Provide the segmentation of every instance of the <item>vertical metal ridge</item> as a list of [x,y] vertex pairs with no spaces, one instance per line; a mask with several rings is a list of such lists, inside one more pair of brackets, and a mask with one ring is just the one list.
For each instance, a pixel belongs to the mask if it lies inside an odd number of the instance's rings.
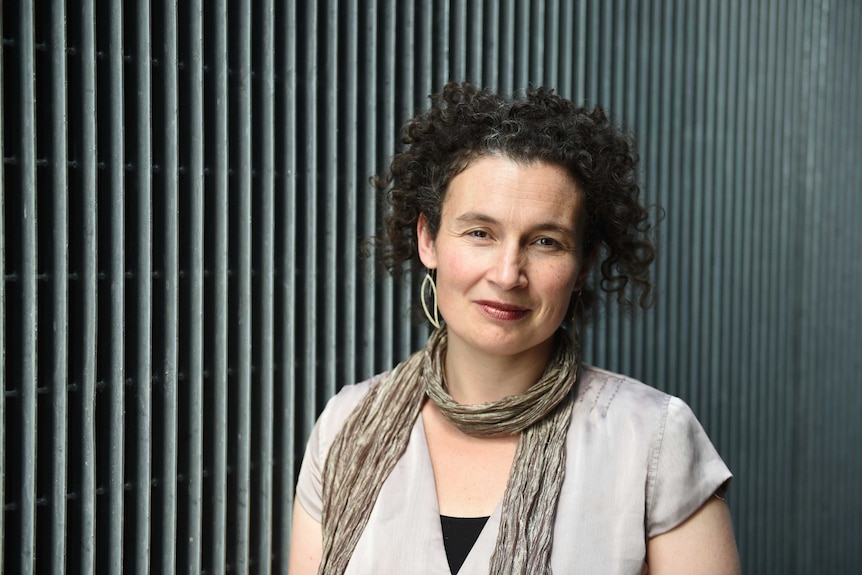
[[555,82],[560,93],[565,97],[571,100],[577,105],[581,104],[575,97],[574,83],[575,57],[574,39],[576,28],[574,18],[574,11],[575,3],[571,1],[562,1],[556,28],[565,31],[557,36],[561,38],[561,44],[557,54],[558,75]]
[[[623,128],[636,134],[636,129],[638,120],[635,95],[640,87],[638,83],[637,62],[640,30],[637,25],[638,16],[635,3],[631,3],[627,0],[617,0],[617,34],[626,39],[617,38],[617,47],[622,60],[617,72],[618,84],[615,88],[615,99],[619,104],[619,112]],[[620,349],[620,372],[638,376],[635,358],[639,354],[639,348],[635,339],[640,327],[640,315],[636,300],[633,302],[634,310],[632,314],[619,313],[617,317]],[[642,187],[640,175],[636,173],[638,184]]]
[[[667,69],[672,53],[672,35],[668,32],[658,36],[655,48],[659,61],[663,63],[661,67],[660,80],[655,82],[656,90],[652,95],[656,103],[655,116],[657,125],[655,130],[656,140],[653,149],[657,159],[654,168],[655,187],[659,190],[658,203],[667,209],[666,226],[661,232],[660,254],[654,264],[654,274],[663,296],[661,303],[673,301],[669,295],[669,277],[667,272],[669,259],[668,246],[669,233],[665,231],[670,225],[672,215],[670,211],[668,175],[669,171],[671,134],[669,121],[670,107],[671,75]],[[670,362],[670,351],[666,345],[662,345],[656,364],[656,376],[655,385],[662,389],[666,389]],[[668,332],[668,312],[662,307],[657,306],[656,317],[655,339],[662,344],[669,341]],[[671,13],[666,2],[656,2],[654,26],[669,31],[672,27]]]
[[178,388],[179,286],[179,141],[178,63],[177,56],[177,0],[165,0],[162,38],[163,52],[162,63],[163,83],[162,87],[164,135],[164,157],[161,171],[163,191],[163,217],[161,229],[164,236],[163,273],[163,301],[161,342],[164,362],[160,367],[162,399],[162,413],[161,478],[160,485],[162,494],[160,516],[158,570],[164,574],[174,573],[176,566],[177,524]]
[[[797,43],[794,56],[799,63],[794,69],[794,83],[800,87],[793,100],[792,112],[800,117],[800,126],[796,137],[804,142],[796,147],[792,165],[787,169],[799,184],[793,207],[795,235],[794,250],[805,267],[805,238],[807,218],[805,186],[806,174],[804,168],[807,143],[803,141],[807,130],[805,113],[807,102],[807,90],[810,83],[806,82],[805,59],[809,40],[805,35],[806,11],[802,5],[810,6],[810,2],[799,0],[795,4],[792,30],[796,38],[802,37],[802,42]],[[803,478],[807,470],[804,460],[809,448],[806,441],[808,421],[803,406],[808,405],[807,390],[803,383],[808,375],[803,355],[801,334],[808,327],[803,311],[807,274],[796,273],[794,277],[794,290],[791,346],[793,351],[792,355],[794,383],[791,389],[795,400],[791,407],[790,415],[797,423],[791,430],[796,454],[792,463],[793,476]],[[794,507],[792,534],[797,538],[804,537],[805,514],[807,502],[806,493],[801,490],[801,480],[793,483],[793,498],[797,503]],[[804,555],[806,546],[798,545],[793,550],[793,564],[804,568]]]
[[[6,454],[6,360],[6,252],[5,199],[6,195],[5,154],[4,140],[6,132],[4,120],[5,115],[0,112],[0,453]],[[5,516],[6,488],[6,457],[2,456],[0,460],[0,505],[5,506],[0,512],[0,544],[5,550],[6,528]],[[6,83],[4,66],[0,65],[0,110],[5,110],[4,99]],[[0,63],[5,62],[3,43],[0,38]],[[5,560],[0,552],[0,575],[4,572]],[[0,36],[3,29],[3,11],[0,7]]]
[[[484,85],[484,67],[483,48],[487,40],[487,35],[488,26],[486,20],[486,10],[482,0],[469,0],[462,9],[457,12],[457,25],[464,35],[465,39],[463,45],[466,55],[462,77],[478,85]],[[458,63],[456,67],[462,65]]]
[[81,556],[80,573],[86,575],[95,573],[96,523],[96,472],[95,398],[97,343],[96,337],[98,300],[97,285],[97,251],[98,247],[96,218],[97,202],[96,71],[95,32],[95,9],[93,0],[87,0],[81,4],[81,76],[82,105],[79,111],[82,119],[80,183],[85,206],[83,228],[83,259],[81,263],[83,291],[82,344],[80,348],[85,354],[82,364],[80,388],[81,414],[81,443],[82,453],[79,503],[81,511],[81,524],[79,534]]
[[522,92],[530,78],[530,37],[531,15],[528,2],[514,0],[512,29],[513,33],[511,39],[514,46],[513,57],[511,61],[512,71],[511,85],[506,93]]
[[[397,39],[400,29],[403,34],[410,30],[408,26],[399,27],[400,14],[396,13],[396,6],[402,6],[407,10],[412,10],[412,3],[399,4],[394,0],[379,0],[384,3],[382,32],[378,37],[382,38],[379,57],[381,69],[377,70],[376,85],[382,104],[377,108],[378,116],[384,119],[379,125],[380,130],[376,158],[383,168],[394,148],[395,136],[395,107],[396,81],[394,77],[397,63],[396,55]],[[382,371],[393,364],[393,346],[392,337],[394,290],[394,284],[391,274],[380,277],[375,295],[375,315],[374,328],[382,334],[376,343],[374,371]],[[409,50],[407,45],[405,52]]]
[[136,117],[135,193],[137,202],[136,275],[136,339],[137,349],[134,369],[136,446],[135,511],[135,572],[144,575],[150,571],[151,532],[150,527],[151,505],[152,455],[152,297],[152,172],[151,31],[150,8],[149,2],[139,2],[135,16],[137,30],[135,80],[137,90]]
[[[424,97],[431,90],[431,77],[433,73],[433,4],[426,2],[410,2],[400,11],[404,14],[402,22],[404,39],[407,43],[402,47],[405,62],[399,64],[398,57],[394,59],[393,68],[396,72],[396,91],[394,95],[395,105],[394,116],[396,132],[405,119],[413,116],[417,108],[428,104]],[[397,71],[409,70],[408,62],[416,62],[415,70],[408,74],[397,74]],[[396,3],[397,9],[403,7]]]
[[[845,313],[843,302],[852,301],[855,296],[855,287],[862,279],[858,260],[854,266],[851,262],[849,272],[842,284],[842,292],[835,301],[835,312],[843,326],[841,338],[843,369],[838,379],[843,382],[842,391],[837,394],[837,400],[841,408],[841,421],[845,422],[842,452],[850,452],[862,442],[862,432],[857,425],[853,426],[855,415],[862,412],[862,406],[859,401],[860,391],[850,383],[862,365],[855,353],[854,335],[859,333],[860,312],[857,305],[854,313]],[[840,45],[844,56],[844,70],[841,74],[847,87],[839,93],[843,96],[838,109],[846,111],[849,117],[846,122],[836,113],[843,134],[841,147],[844,151],[848,170],[842,183],[860,181],[860,169],[855,159],[862,154],[862,145],[852,137],[860,131],[859,112],[855,104],[862,96],[860,89],[858,54],[862,51],[862,45],[855,31],[860,29],[860,9],[859,5],[845,4],[843,17],[844,29]],[[839,529],[838,547],[845,552],[844,569],[859,569],[862,559],[857,559],[856,544],[862,537],[862,497],[858,496],[855,479],[859,476],[860,466],[857,458],[853,458],[852,463],[845,468],[843,489],[837,495],[838,502],[855,501],[849,509],[841,508],[846,522]],[[860,234],[855,225],[857,215],[862,209],[858,195],[851,192],[847,185],[843,191],[845,206],[840,212],[844,219],[844,228],[849,236],[844,243],[845,257],[838,260],[853,262],[858,251]],[[848,392],[849,401],[842,401],[843,392]]]
[[[765,350],[762,356],[764,367],[764,403],[767,414],[767,470],[766,484],[771,485],[781,485],[783,477],[779,470],[785,455],[778,431],[781,421],[779,410],[779,398],[782,390],[779,384],[778,373],[782,355],[776,333],[781,333],[778,329],[778,319],[782,313],[778,305],[782,290],[777,280],[781,269],[780,252],[782,246],[778,239],[780,221],[778,211],[781,200],[781,186],[777,166],[780,142],[777,131],[782,122],[776,112],[780,108],[779,91],[776,87],[782,84],[782,77],[779,65],[780,60],[778,27],[774,24],[779,17],[774,0],[768,6],[766,74],[767,91],[764,97],[764,107],[767,160],[764,164],[764,186],[768,191],[768,197],[764,202],[764,216],[767,220],[765,239],[764,257],[768,263],[768,271],[764,276],[764,305],[766,318],[761,329],[761,337]],[[783,522],[786,505],[781,502],[781,488],[767,490],[766,499],[767,517]],[[765,547],[766,564],[774,569],[783,553],[780,549],[781,540],[775,531],[768,531]]]
[[[302,94],[297,100],[304,103],[304,108],[297,112],[302,119],[300,130],[304,135],[300,162],[304,168],[301,177],[305,187],[303,219],[306,223],[306,236],[318,238],[317,148],[319,135],[317,127],[318,57],[317,35],[318,23],[316,3],[305,4],[303,28],[305,32],[299,32],[297,36],[302,44],[299,53],[303,55],[304,66],[297,62],[299,70],[304,72],[300,83]],[[318,256],[316,242],[304,242],[302,253],[302,301],[300,305],[303,312],[302,339],[304,343],[301,363],[303,367],[303,380],[301,384],[302,409],[303,413],[320,413],[316,399],[317,366],[318,348],[316,327],[318,306],[317,299],[316,268]],[[313,418],[303,422],[302,437],[308,437],[314,423]]]
[[[793,423],[794,387],[781,384],[792,380],[794,373],[786,358],[792,357],[792,324],[788,319],[788,311],[793,309],[794,288],[792,278],[793,252],[790,248],[789,225],[792,213],[788,193],[778,193],[778,224],[776,228],[776,238],[779,249],[780,272],[776,278],[779,286],[777,302],[778,316],[776,328],[780,346],[776,387],[781,386],[782,393],[775,394],[779,404],[777,408],[781,421],[775,431],[779,442],[779,451],[784,455],[781,466],[775,471],[779,477],[791,477],[793,472]],[[790,176],[790,164],[795,143],[782,119],[792,114],[793,95],[796,91],[780,90],[775,114],[777,151],[775,155],[779,186],[782,190],[793,190],[793,180]],[[780,86],[794,85],[793,71],[795,59],[790,46],[796,41],[792,36],[792,5],[778,3],[783,7],[783,16],[779,25],[779,37],[777,50],[783,63]],[[784,515],[783,524],[793,534],[794,507],[791,486],[786,482],[781,482],[782,488],[778,504]],[[781,571],[789,571],[793,550],[787,539],[782,537],[776,552],[775,568]]]
[[721,447],[714,430],[720,429],[719,421],[722,410],[721,405],[720,359],[721,351],[717,344],[721,341],[721,273],[720,269],[721,253],[721,227],[724,215],[719,199],[722,193],[721,181],[723,152],[725,137],[725,126],[722,120],[724,109],[720,89],[726,84],[723,40],[725,19],[723,14],[719,15],[719,8],[713,2],[704,16],[706,29],[704,65],[708,71],[705,80],[705,139],[706,153],[703,176],[704,188],[710,196],[704,204],[706,228],[704,234],[708,246],[704,254],[705,262],[703,269],[704,279],[709,295],[703,299],[706,306],[704,328],[710,332],[701,341],[701,361],[705,364],[702,372],[708,386],[703,401],[707,408],[704,412],[713,431],[712,438]]
[[188,536],[186,573],[199,574],[202,570],[203,522],[203,478],[204,458],[203,445],[204,375],[204,241],[204,145],[203,12],[201,0],[190,0],[189,5],[189,60],[188,64],[189,84],[189,195],[189,269],[188,273],[189,307],[187,318],[189,329],[187,381],[189,398],[188,409],[188,500],[187,506]]
[[[828,83],[823,103],[823,140],[821,144],[822,162],[825,166],[821,196],[826,200],[825,221],[830,223],[824,230],[823,244],[833,247],[840,258],[843,254],[842,228],[840,214],[843,193],[839,188],[841,177],[828,167],[833,162],[841,163],[840,130],[835,112],[840,100],[840,95],[844,88],[844,79],[840,69],[843,58],[840,42],[840,7],[838,3],[828,5],[828,52],[824,81]],[[841,465],[836,453],[840,448],[843,430],[836,416],[842,412],[835,395],[840,394],[842,370],[841,344],[836,342],[825,347],[823,356],[824,374],[829,380],[828,387],[834,388],[834,393],[829,394],[824,406],[824,424],[823,450],[828,455],[827,468],[838,479],[828,493],[823,509],[826,516],[840,518],[840,508],[844,482],[840,472]],[[842,323],[835,312],[835,302],[840,292],[841,279],[827,283],[824,287],[825,297],[822,301],[821,321],[830,326],[829,331],[840,339]],[[843,572],[843,551],[838,545],[841,536],[824,537],[823,557],[823,568],[833,572]],[[824,258],[824,275],[831,277],[840,276],[840,269],[833,258]]]
[[[467,22],[468,1],[461,1],[450,7],[450,16],[447,28],[451,28],[450,41],[447,46],[449,70],[448,78],[442,78],[443,83],[449,79],[458,80],[465,80],[469,78],[467,60],[476,54],[472,45],[468,47]],[[473,24],[481,29],[481,17]],[[474,38],[474,42],[481,41],[481,33],[478,39]]]
[[51,20],[50,43],[52,81],[51,86],[51,183],[53,203],[53,253],[52,272],[53,326],[52,421],[52,468],[50,472],[52,483],[50,498],[51,517],[50,540],[50,568],[53,573],[64,573],[65,567],[67,524],[66,496],[67,488],[67,441],[68,407],[67,388],[69,359],[68,340],[69,319],[68,290],[68,192],[67,169],[66,37],[64,0],[54,0],[51,7],[54,16]]
[[577,47],[573,65],[574,69],[573,79],[572,96],[578,105],[585,105],[587,97],[586,94],[586,81],[587,37],[587,17],[586,0],[578,0],[573,16],[576,29],[575,36],[577,40]]
[[284,171],[285,203],[279,219],[285,227],[281,248],[281,267],[283,271],[279,293],[283,303],[279,319],[284,331],[279,353],[280,364],[283,368],[280,384],[284,395],[281,413],[284,420],[280,426],[279,440],[281,448],[279,460],[279,474],[281,481],[281,499],[279,503],[279,510],[282,520],[279,527],[278,563],[283,573],[289,564],[293,506],[295,486],[295,451],[297,428],[297,420],[310,419],[310,414],[297,409],[296,398],[297,376],[296,338],[297,332],[296,316],[297,298],[297,243],[295,237],[299,230],[297,214],[297,184],[298,172],[296,142],[298,142],[297,76],[297,8],[295,3],[288,3],[286,22],[286,32],[282,45],[285,52],[284,66],[280,71],[284,81],[284,94],[278,105],[285,118],[284,132],[287,144],[283,147],[280,162]]
[[244,0],[236,6],[238,19],[237,42],[235,54],[237,63],[236,76],[237,93],[236,108],[236,137],[231,139],[237,144],[234,149],[236,170],[236,241],[237,245],[236,276],[236,321],[232,327],[236,343],[236,366],[233,372],[236,395],[236,449],[234,481],[235,491],[235,563],[233,567],[240,573],[247,573],[250,567],[251,485],[251,382],[252,360],[251,324],[253,320],[251,305],[252,289],[251,268],[252,250],[251,237],[252,215],[251,211],[252,181],[251,92],[252,88],[251,51],[251,15],[252,9],[250,0]]
[[21,303],[22,325],[20,338],[22,351],[21,366],[21,379],[18,387],[21,400],[20,420],[23,428],[21,432],[21,453],[20,534],[21,573],[30,574],[35,571],[36,517],[37,413],[37,280],[36,165],[36,137],[34,32],[33,5],[29,2],[22,2],[19,16],[20,52],[21,56],[19,81],[21,134],[21,147],[20,160],[22,213],[21,217]]
[[499,35],[498,50],[494,57],[496,77],[494,87],[497,92],[503,94],[511,94],[514,88],[514,80],[515,48],[516,44],[515,35],[515,0],[503,0],[497,8],[496,14],[498,26],[497,31]]
[[[731,193],[726,212],[726,252],[732,256],[726,259],[723,275],[726,279],[723,291],[723,307],[728,310],[729,321],[724,322],[728,358],[735,359],[729,363],[728,376],[729,395],[732,401],[727,422],[730,431],[728,439],[729,449],[737,454],[737,461],[746,466],[744,451],[739,441],[740,433],[740,392],[736,384],[741,378],[738,358],[741,336],[735,331],[739,324],[736,302],[740,301],[736,288],[739,272],[737,268],[739,263],[737,222],[741,221],[739,196],[743,187],[740,181],[741,171],[735,166],[741,166],[740,159],[742,146],[738,140],[745,124],[741,118],[744,111],[744,103],[736,100],[739,96],[739,86],[746,84],[739,63],[746,51],[739,41],[744,31],[739,24],[744,19],[739,1],[731,5],[728,46],[732,49],[728,59],[733,62],[737,73],[729,75],[728,99],[730,100],[728,118],[727,187],[737,193]],[[737,490],[737,509],[746,509],[747,479],[746,475]],[[742,540],[750,534],[740,532],[741,549],[746,544]]]
[[[360,377],[370,377],[375,369],[375,361],[378,338],[377,329],[367,329],[374,327],[377,307],[375,298],[377,278],[376,253],[372,253],[367,259],[363,260],[361,282],[363,300],[358,321],[364,328],[360,334],[361,356]],[[363,178],[372,178],[380,168],[377,164],[378,153],[377,146],[379,136],[377,121],[377,98],[364,98],[360,115],[364,120],[364,128],[360,133],[363,158],[361,169]],[[366,16],[364,42],[361,48],[365,56],[361,64],[364,68],[367,85],[378,86],[379,71],[377,66],[379,29],[376,16],[377,0],[372,0]],[[363,232],[368,235],[375,235],[377,231],[377,200],[376,191],[367,184],[362,188],[366,191],[361,215]]]
[[[831,294],[834,282],[826,282],[825,277],[831,272],[828,259],[820,256],[825,248],[831,244],[834,220],[830,218],[836,192],[828,186],[829,164],[833,159],[826,128],[829,116],[829,96],[834,86],[829,85],[831,56],[833,45],[830,32],[831,14],[831,2],[825,0],[818,5],[816,25],[815,102],[813,111],[815,126],[811,139],[813,144],[814,186],[812,193],[816,194],[814,218],[812,222],[816,252],[812,261],[817,273],[814,277],[815,286],[812,293],[813,310],[821,321],[815,321],[815,332],[817,347],[814,359],[814,369],[826,378],[826,390],[834,391],[838,384],[834,380],[834,364],[830,359],[830,347],[826,343],[829,333],[835,328],[824,319],[828,316],[828,298]],[[834,445],[831,438],[833,415],[830,404],[830,394],[817,393],[815,406],[819,433],[811,438],[815,440],[816,468],[825,470],[831,478],[835,476],[828,445]],[[811,537],[815,547],[815,563],[829,571],[834,571],[834,556],[830,548],[831,537],[824,536],[825,519],[822,515],[814,520],[816,527]],[[814,479],[818,508],[831,515],[831,500],[835,490],[835,480],[827,482],[822,474],[817,474]]]
[[[803,28],[802,85],[801,109],[803,122],[801,137],[804,143],[801,160],[803,188],[799,196],[799,219],[797,228],[801,231],[797,247],[806,268],[814,263],[814,242],[802,240],[812,237],[813,217],[816,203],[810,192],[814,187],[813,177],[814,171],[813,161],[814,143],[810,134],[814,116],[811,112],[811,96],[815,83],[812,78],[813,58],[813,30],[816,26],[814,2],[805,2],[805,17],[799,19]],[[800,379],[804,380],[813,376],[812,359],[815,351],[804,345],[807,341],[800,336],[804,333],[814,335],[808,311],[812,308],[810,297],[813,274],[799,274],[799,296],[800,325],[796,333],[799,340],[795,343],[799,359]],[[798,437],[804,463],[800,463],[800,475],[809,481],[808,468],[814,457],[811,441],[811,410],[814,406],[813,395],[807,386],[801,385],[798,407],[799,421],[805,422]],[[797,526],[801,535],[807,539],[811,536],[807,520],[815,506],[812,489],[802,490],[801,483],[796,485],[800,492],[800,508],[803,514]],[[805,572],[815,570],[815,563],[812,559],[809,546],[799,545],[797,549],[798,556],[797,563]]]
[[228,179],[229,164],[228,159],[229,142],[228,127],[228,57],[227,0],[217,0],[214,10],[214,49],[213,53],[214,83],[214,111],[213,132],[214,138],[213,179],[214,229],[213,327],[213,363],[212,374],[213,416],[213,518],[211,528],[207,536],[212,540],[211,571],[218,575],[223,575],[226,570],[227,517],[228,395],[228,245],[229,237],[228,212],[229,208]]
[[339,357],[337,336],[338,332],[337,318],[343,310],[342,305],[345,294],[336,289],[343,279],[338,268],[338,242],[341,235],[339,223],[339,184],[343,179],[340,173],[341,160],[338,147],[340,110],[338,105],[339,75],[338,57],[339,45],[339,26],[337,0],[327,0],[325,4],[325,21],[319,22],[324,42],[324,54],[325,85],[321,87],[323,104],[327,112],[323,115],[322,142],[323,155],[319,170],[322,175],[319,179],[323,194],[318,205],[322,210],[326,228],[323,235],[323,271],[319,291],[328,305],[320,306],[323,312],[322,357],[327,359],[322,367],[322,385],[318,385],[326,397],[334,395],[336,390],[338,366],[345,358]]
[[[411,75],[402,75],[397,87],[395,98],[402,105],[395,110],[395,124],[396,134],[400,135],[400,128],[407,119],[415,116],[418,110],[427,108],[429,94],[441,91],[440,77],[448,72],[448,59],[441,53],[442,49],[448,46],[449,36],[448,28],[439,32],[439,41],[435,42],[434,28],[433,24],[435,16],[432,3],[419,3],[412,8],[409,27],[416,47],[412,61],[418,62],[417,71]],[[424,324],[416,325],[412,320],[411,312],[415,307],[415,275],[421,272],[411,265],[395,283],[395,300],[393,312],[393,340],[394,362],[401,361],[410,355],[414,348],[414,340],[419,338],[418,333],[424,331],[427,339],[427,329]],[[448,5],[438,11],[448,16]],[[395,153],[395,148],[391,147],[389,153]]]
[[273,349],[274,329],[274,214],[275,210],[274,181],[275,174],[274,75],[274,0],[265,0],[261,16],[263,29],[261,41],[262,47],[262,61],[258,75],[261,88],[259,100],[260,111],[261,141],[260,149],[261,167],[259,178],[261,194],[260,201],[262,222],[254,228],[260,236],[260,326],[257,330],[260,334],[259,387],[259,435],[258,486],[255,523],[258,535],[256,573],[270,574],[272,549],[273,466],[274,384],[274,354]]
[[[753,79],[757,87],[751,107],[753,118],[750,129],[751,157],[763,150],[764,124],[764,88],[765,54],[764,11],[761,5],[751,7],[755,11],[752,17],[754,35],[752,39],[753,57]],[[763,382],[762,365],[763,350],[759,327],[763,321],[763,294],[762,271],[766,266],[765,262],[755,266],[753,262],[746,262],[749,266],[746,285],[750,294],[748,303],[749,309],[747,316],[750,320],[748,352],[750,356],[749,379]],[[764,205],[763,200],[765,194],[762,190],[763,161],[750,161],[750,201],[748,210],[751,235],[747,244],[750,251],[759,260],[767,261],[763,257],[763,233],[754,233],[754,230],[763,230]],[[753,542],[756,553],[755,569],[765,568],[765,554],[766,550],[764,521],[766,498],[765,493],[753,500],[754,519],[752,523],[756,536]],[[761,453],[766,444],[764,434],[758,432],[759,423],[765,420],[764,407],[762,403],[764,384],[752,388],[749,394],[749,409],[752,431],[756,435],[754,453]],[[769,471],[765,467],[767,457],[761,456],[754,460],[757,491],[762,492],[762,484]]]
[[[656,74],[648,72],[648,62],[657,61],[661,50],[660,34],[647,32],[656,28],[655,22],[660,17],[659,3],[655,2],[643,5],[640,27],[646,32],[643,34],[641,58],[638,63],[641,70],[641,80],[645,97],[641,98],[643,125],[639,140],[644,148],[644,156],[641,162],[647,197],[652,205],[660,205],[660,191],[658,181],[658,145],[660,100],[659,95],[660,82]],[[660,306],[654,305],[644,319],[645,359],[644,367],[645,381],[657,386],[662,385],[658,374],[658,367],[661,363],[660,352],[662,345],[658,340],[658,317]],[[658,303],[662,289],[658,284],[657,269],[660,256],[657,252],[655,261],[650,271],[653,301]],[[656,248],[660,247],[659,243],[664,223],[658,220],[660,209],[653,206],[651,216],[655,217],[653,237]]]
[[360,175],[361,165],[359,161],[358,141],[361,136],[358,124],[358,78],[360,65],[358,43],[361,20],[357,10],[357,1],[346,4],[344,21],[346,30],[342,37],[344,41],[344,80],[342,84],[343,117],[340,123],[341,131],[350,133],[349,137],[343,138],[344,154],[343,164],[347,167],[343,171],[344,197],[341,211],[347,215],[343,237],[343,256],[341,270],[344,308],[340,332],[348,335],[341,338],[339,344],[342,350],[343,363],[340,381],[336,382],[338,388],[346,384],[352,384],[358,381],[357,370],[361,348],[361,329],[357,320],[359,304],[358,282],[359,276],[358,268],[362,263],[358,247],[360,239],[365,232],[361,225],[362,218],[360,196],[367,187],[367,176]]
[[[424,52],[423,64],[427,58],[429,66],[419,68],[426,73],[420,75],[417,83],[419,87],[416,97],[421,97],[441,90],[443,84],[449,79],[452,53],[450,49],[451,43],[454,39],[451,33],[451,6],[445,2],[434,10],[431,4],[427,3],[423,6],[424,14],[421,20],[423,24],[421,33]],[[438,25],[442,21],[447,25]],[[422,89],[423,85],[427,89]]]
[[542,77],[535,80],[552,88],[560,94],[560,47],[559,34],[560,2],[556,0],[551,0],[546,8],[542,23],[543,29],[546,33],[548,39],[543,43],[539,43],[537,49],[542,55]]
[[485,33],[488,38],[487,46],[481,59],[482,63],[482,72],[481,80],[484,85],[493,89],[500,90],[500,58],[501,54],[500,37],[500,13],[501,11],[500,2],[490,2],[483,5],[487,9],[484,14],[485,27]]
[[[684,87],[686,52],[684,42],[684,1],[675,0],[667,18],[672,28],[670,32],[672,51],[668,56],[671,94],[668,98],[673,105],[664,121],[668,124],[670,137],[668,171],[666,176],[672,199],[667,202],[669,216],[676,223],[670,228],[668,242],[664,247],[667,254],[668,266],[666,270],[668,297],[667,321],[671,334],[678,334],[682,328],[681,317],[685,311],[683,278],[688,279],[686,254],[683,248],[685,226],[688,221],[685,211],[688,203],[683,190],[685,144],[689,143],[684,131],[684,116],[687,111]],[[669,349],[668,377],[664,384],[665,390],[675,395],[681,395],[681,376],[688,350],[688,343],[684,337]]]
[[[810,193],[817,195],[813,201],[814,209],[811,213],[812,219],[812,238],[815,250],[810,263],[817,272],[814,276],[811,297],[813,312],[821,316],[825,308],[819,294],[828,293],[829,286],[822,277],[828,270],[827,262],[819,256],[825,246],[825,233],[831,226],[825,226],[823,220],[832,195],[831,190],[824,189],[825,164],[824,160],[825,124],[821,119],[827,116],[826,101],[828,93],[827,78],[828,52],[831,48],[828,31],[829,21],[829,2],[825,0],[818,4],[814,25],[813,75],[815,92],[812,112],[814,127],[810,137],[813,186]],[[828,378],[832,366],[823,359],[829,354],[825,344],[828,327],[822,322],[814,321],[814,329],[817,345],[812,358],[812,371],[823,371]],[[814,564],[829,567],[829,559],[824,550],[829,544],[823,533],[823,520],[820,516],[814,523],[817,528],[813,529],[812,538],[814,545]],[[826,394],[815,394],[814,404],[817,427],[827,432],[830,419]],[[820,473],[813,477],[817,508],[825,508],[833,488]],[[827,450],[823,448],[824,432],[814,435],[815,468],[830,470]]]
[[109,162],[111,209],[111,294],[110,431],[111,439],[109,459],[109,549],[108,570],[114,574],[123,570],[124,476],[125,435],[124,430],[125,397],[124,332],[125,321],[124,308],[125,299],[124,286],[125,261],[124,180],[124,137],[123,100],[119,95],[123,93],[123,24],[122,6],[116,3],[111,5],[109,39],[109,75],[111,84],[118,88],[113,93],[110,103],[110,157]]
[[[705,184],[704,166],[711,140],[706,136],[706,51],[705,46],[707,39],[705,8],[703,3],[698,3],[687,13],[686,39],[688,58],[686,75],[694,80],[688,88],[688,110],[690,145],[689,149],[690,159],[684,162],[683,194],[691,197],[688,216],[690,238],[685,243],[691,249],[690,261],[691,284],[684,291],[686,300],[684,322],[688,328],[688,333],[682,336],[688,340],[690,345],[682,371],[684,398],[702,418],[703,414],[701,398],[705,387],[709,383],[704,376],[702,367],[707,358],[701,354],[704,337],[704,302],[709,300],[711,294],[706,269],[706,253],[710,246],[707,232],[711,219],[707,213],[704,198],[709,189]],[[689,190],[696,193],[684,193]],[[703,194],[694,191],[703,190]]]

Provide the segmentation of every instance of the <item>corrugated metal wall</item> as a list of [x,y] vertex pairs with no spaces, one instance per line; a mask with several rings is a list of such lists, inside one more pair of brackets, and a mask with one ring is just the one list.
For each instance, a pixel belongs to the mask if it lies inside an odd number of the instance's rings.
[[239,0],[138,2],[2,2],[0,237],[0,445],[2,573],[284,572],[295,469],[315,416],[337,388],[388,367],[422,344],[426,329],[408,322],[417,291],[408,278],[395,281],[355,255],[364,237],[376,230],[378,211],[367,177],[386,166],[397,144],[399,125],[449,78],[473,80],[509,93],[530,83],[546,83],[578,101],[601,104],[640,136],[646,195],[666,208],[656,273],[660,293],[654,310],[630,320],[611,307],[585,337],[589,361],[634,375],[689,400],[736,475],[730,499],[746,573],[862,573],[862,456],[862,306],[857,293],[862,277],[862,4],[848,0],[556,1]]

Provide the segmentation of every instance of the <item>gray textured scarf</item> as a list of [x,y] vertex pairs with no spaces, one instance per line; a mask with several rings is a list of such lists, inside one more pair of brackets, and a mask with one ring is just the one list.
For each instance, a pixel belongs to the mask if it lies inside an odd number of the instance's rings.
[[577,349],[566,332],[559,330],[553,355],[539,381],[522,394],[495,402],[473,405],[458,405],[445,390],[443,362],[447,344],[446,327],[433,332],[425,349],[414,354],[381,379],[351,413],[331,446],[324,468],[323,483],[323,552],[319,574],[340,575],[344,572],[367,521],[382,485],[405,450],[413,427],[426,395],[437,405],[445,417],[467,434],[478,436],[521,435],[503,500],[502,518],[489,572],[493,575],[545,575],[551,573],[550,560],[556,506],[565,472],[565,440],[570,419],[579,364]]

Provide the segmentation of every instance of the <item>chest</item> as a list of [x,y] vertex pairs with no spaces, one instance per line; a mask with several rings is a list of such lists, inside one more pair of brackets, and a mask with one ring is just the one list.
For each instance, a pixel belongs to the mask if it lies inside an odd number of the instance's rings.
[[440,514],[455,517],[485,517],[491,514],[503,497],[518,445],[518,437],[484,438],[471,437],[461,432],[445,419],[432,407],[426,405],[422,415],[425,439],[431,464]]
[[[567,473],[561,493],[554,528],[555,536],[552,554],[553,570],[557,573],[602,573],[612,575],[640,575],[644,569],[645,543],[643,528],[643,499],[620,491],[616,486],[638,482],[632,468],[621,469],[601,464],[607,456],[606,446],[570,445],[567,461]],[[421,416],[414,427],[406,450],[383,485],[346,571],[346,575],[379,574],[450,575],[442,533],[436,481],[427,436]],[[501,492],[488,500],[497,501],[488,520],[458,573],[467,575],[487,573],[490,559],[494,550],[502,516]],[[613,480],[624,476],[630,478],[624,482]]]

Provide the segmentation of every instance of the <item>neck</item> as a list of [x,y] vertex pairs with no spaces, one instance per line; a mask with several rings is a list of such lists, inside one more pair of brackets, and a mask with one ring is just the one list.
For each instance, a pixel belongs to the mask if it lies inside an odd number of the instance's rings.
[[536,348],[514,356],[501,356],[482,354],[477,354],[475,350],[451,345],[446,351],[445,366],[446,385],[451,396],[458,404],[468,405],[498,401],[504,398],[521,394],[538,381],[544,372],[552,352],[554,344],[553,338]]

